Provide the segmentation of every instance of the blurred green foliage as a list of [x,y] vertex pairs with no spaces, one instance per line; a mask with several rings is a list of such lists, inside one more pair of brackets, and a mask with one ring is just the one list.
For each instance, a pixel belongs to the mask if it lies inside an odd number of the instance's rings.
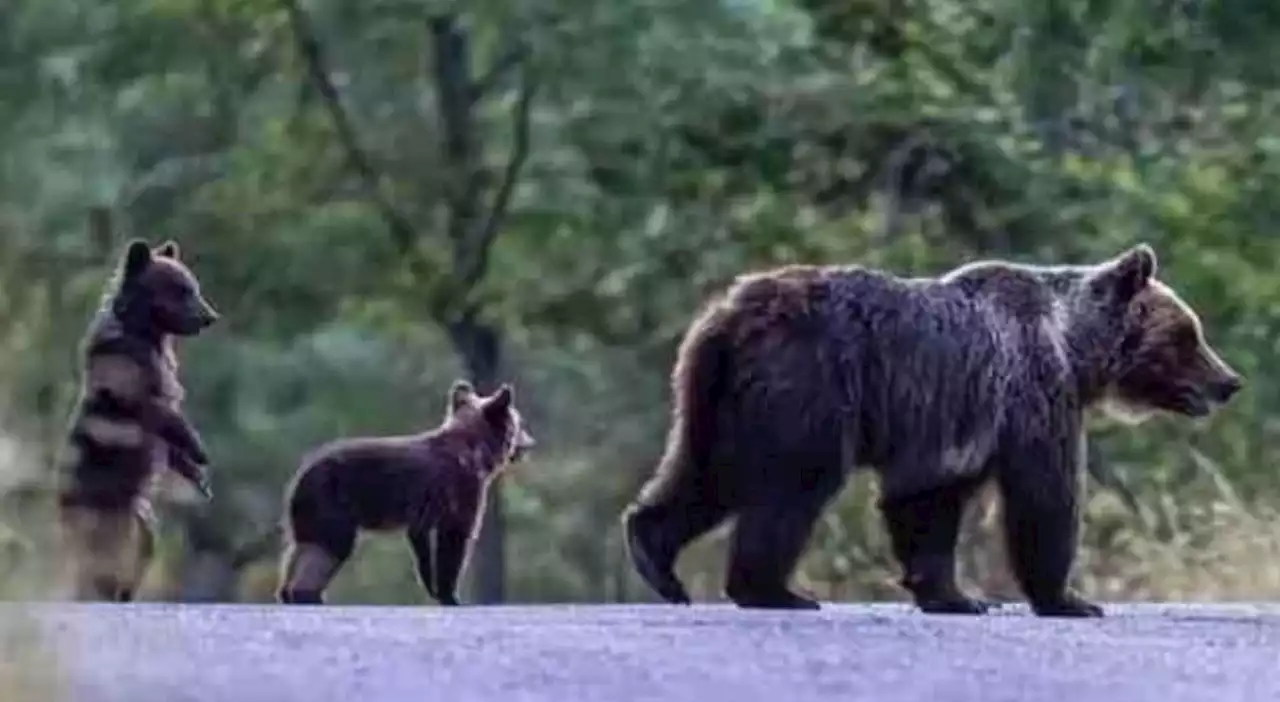
[[[438,423],[450,379],[480,373],[512,381],[542,449],[502,481],[502,516],[476,560],[498,564],[498,598],[514,601],[605,601],[649,598],[621,558],[616,515],[658,458],[668,419],[667,376],[679,338],[701,298],[742,270],[788,262],[857,262],[925,275],[977,256],[1077,262],[1099,259],[1143,239],[1158,249],[1161,272],[1203,314],[1209,338],[1249,380],[1248,390],[1211,423],[1163,420],[1133,431],[1097,424],[1097,459],[1138,498],[1128,509],[1094,484],[1081,576],[1113,596],[1258,596],[1280,585],[1248,569],[1260,551],[1240,552],[1245,589],[1169,586],[1169,552],[1231,578],[1223,564],[1194,558],[1221,546],[1219,504],[1271,554],[1276,529],[1263,515],[1276,502],[1279,392],[1266,381],[1280,329],[1280,242],[1269,231],[1280,210],[1280,87],[1275,58],[1280,12],[1266,3],[884,0],[635,0],[280,2],[261,0],[26,0],[0,6],[0,417],[21,452],[5,459],[5,479],[43,470],[76,389],[75,346],[127,235],[178,239],[225,323],[182,348],[191,414],[206,436],[216,468],[214,502],[167,508],[163,548],[148,597],[267,601],[274,586],[274,552],[237,564],[235,554],[279,517],[281,491],[305,450],[335,436],[410,431]],[[805,565],[804,584],[833,598],[898,597],[870,480],[860,477],[824,522]],[[371,537],[336,585],[336,601],[423,602],[401,543]],[[718,597],[722,556],[713,537],[680,565],[702,597]],[[120,225],[111,242],[96,242],[84,225],[89,207],[108,207]],[[993,546],[990,528],[969,549],[979,555]]]

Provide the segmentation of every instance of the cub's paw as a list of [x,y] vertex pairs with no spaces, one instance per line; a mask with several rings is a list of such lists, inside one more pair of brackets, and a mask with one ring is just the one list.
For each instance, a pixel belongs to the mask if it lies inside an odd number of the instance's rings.
[[195,439],[192,444],[186,447],[177,449],[178,453],[188,461],[197,466],[207,466],[209,462],[209,457],[205,448],[201,443],[199,439]]
[[319,606],[324,604],[324,599],[322,593],[314,590],[310,590],[287,588],[283,588],[277,592],[277,600],[280,604],[289,605],[302,605]]

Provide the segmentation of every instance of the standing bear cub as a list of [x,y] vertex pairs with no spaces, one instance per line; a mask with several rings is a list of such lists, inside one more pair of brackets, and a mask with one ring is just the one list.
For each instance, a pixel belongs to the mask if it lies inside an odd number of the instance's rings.
[[153,250],[141,240],[129,243],[116,277],[108,289],[105,304],[92,322],[82,346],[82,387],[69,424],[66,450],[59,460],[58,516],[65,543],[69,548],[74,595],[76,599],[132,600],[153,554],[154,537],[148,489],[157,472],[171,469],[196,485],[207,498],[210,494],[204,467],[208,461],[201,437],[182,413],[183,387],[179,381],[174,336],[197,336],[219,318],[200,292],[196,278],[181,261],[177,244],[169,241]]
[[513,389],[504,383],[491,397],[478,396],[470,383],[457,379],[450,388],[445,422],[436,429],[415,435],[353,438],[330,442],[305,459],[287,491],[285,532],[288,538],[277,599],[284,604],[323,604],[323,592],[352,552],[359,530],[407,532],[421,584],[441,605],[459,605],[455,589],[468,554],[481,525],[487,489],[493,477],[536,445],[513,402]]
[[662,598],[675,604],[690,601],[674,572],[675,559],[687,544],[736,514],[725,595],[741,607],[813,609],[817,603],[790,590],[788,583],[820,514],[856,466],[876,470],[884,493],[879,503],[907,589],[920,610],[937,613],[983,613],[988,605],[963,593],[955,580],[955,549],[964,505],[990,479],[1002,496],[1005,534],[1012,571],[1036,614],[1043,616],[1101,616],[1102,610],[1067,588],[1077,543],[1084,412],[1093,406],[1135,422],[1156,411],[1203,417],[1238,392],[1243,382],[1207,344],[1197,316],[1170,288],[1155,278],[1156,256],[1144,243],[1096,265],[1034,266],[1001,261],[974,262],[936,278],[903,278],[855,266],[793,266],[741,277],[697,317],[682,342],[673,374],[674,416],[663,460],[622,518],[628,552],[639,574]]

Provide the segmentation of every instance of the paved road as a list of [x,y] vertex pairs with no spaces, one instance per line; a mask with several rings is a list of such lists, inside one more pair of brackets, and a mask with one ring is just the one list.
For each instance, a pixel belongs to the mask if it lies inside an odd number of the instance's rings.
[[1089,621],[1035,619],[1019,606],[982,618],[927,617],[900,606],[827,606],[819,613],[749,613],[722,606],[563,606],[442,609],[434,608],[195,606],[142,605],[36,607],[48,635],[64,642],[70,699],[88,702],[378,702],[385,701],[462,702],[710,702],[907,701],[1045,702],[1216,702],[1280,700],[1280,607],[1110,607],[1110,618]]

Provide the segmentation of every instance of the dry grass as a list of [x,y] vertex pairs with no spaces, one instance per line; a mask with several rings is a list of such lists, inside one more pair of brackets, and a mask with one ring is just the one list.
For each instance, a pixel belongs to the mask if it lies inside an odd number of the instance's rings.
[[20,613],[14,608],[6,607],[0,614],[0,698],[7,702],[53,702],[65,697],[59,663],[59,656],[55,646],[50,645],[48,636],[40,629],[40,623],[31,617]]
[[1177,527],[1159,536],[1141,532],[1120,535],[1106,548],[1095,547],[1086,553],[1082,563],[1082,582],[1088,590],[1108,599],[1203,602],[1260,601],[1280,599],[1280,514],[1270,507],[1249,509],[1241,505],[1218,499],[1197,503],[1180,511]]
[[[1280,599],[1280,514],[1271,508],[1252,509],[1220,499],[1197,502],[1177,514],[1177,527],[1150,528],[1143,525],[1108,495],[1099,496],[1090,502],[1075,571],[1075,586],[1092,599],[1107,601],[1210,602],[1266,601]],[[974,587],[998,597],[1021,599],[1006,565],[998,521],[981,525],[965,555],[967,578]]]
[[24,608],[23,601],[51,599],[47,565],[39,559],[40,547],[28,540],[26,533],[18,535],[9,530],[0,540],[7,536],[9,548],[0,549],[4,578],[0,582],[0,598],[6,601],[0,608],[0,699],[4,702],[54,702],[65,698],[61,665],[65,660],[65,653],[59,649],[57,640],[46,630],[39,619]]
[[62,670],[66,652],[60,650],[57,641],[38,618],[27,610],[22,603],[27,601],[56,599],[52,561],[47,557],[51,550],[52,519],[48,510],[13,497],[10,491],[17,487],[31,484],[40,475],[32,468],[39,463],[33,455],[0,433],[0,542],[0,613],[0,702],[54,702],[66,698]]

